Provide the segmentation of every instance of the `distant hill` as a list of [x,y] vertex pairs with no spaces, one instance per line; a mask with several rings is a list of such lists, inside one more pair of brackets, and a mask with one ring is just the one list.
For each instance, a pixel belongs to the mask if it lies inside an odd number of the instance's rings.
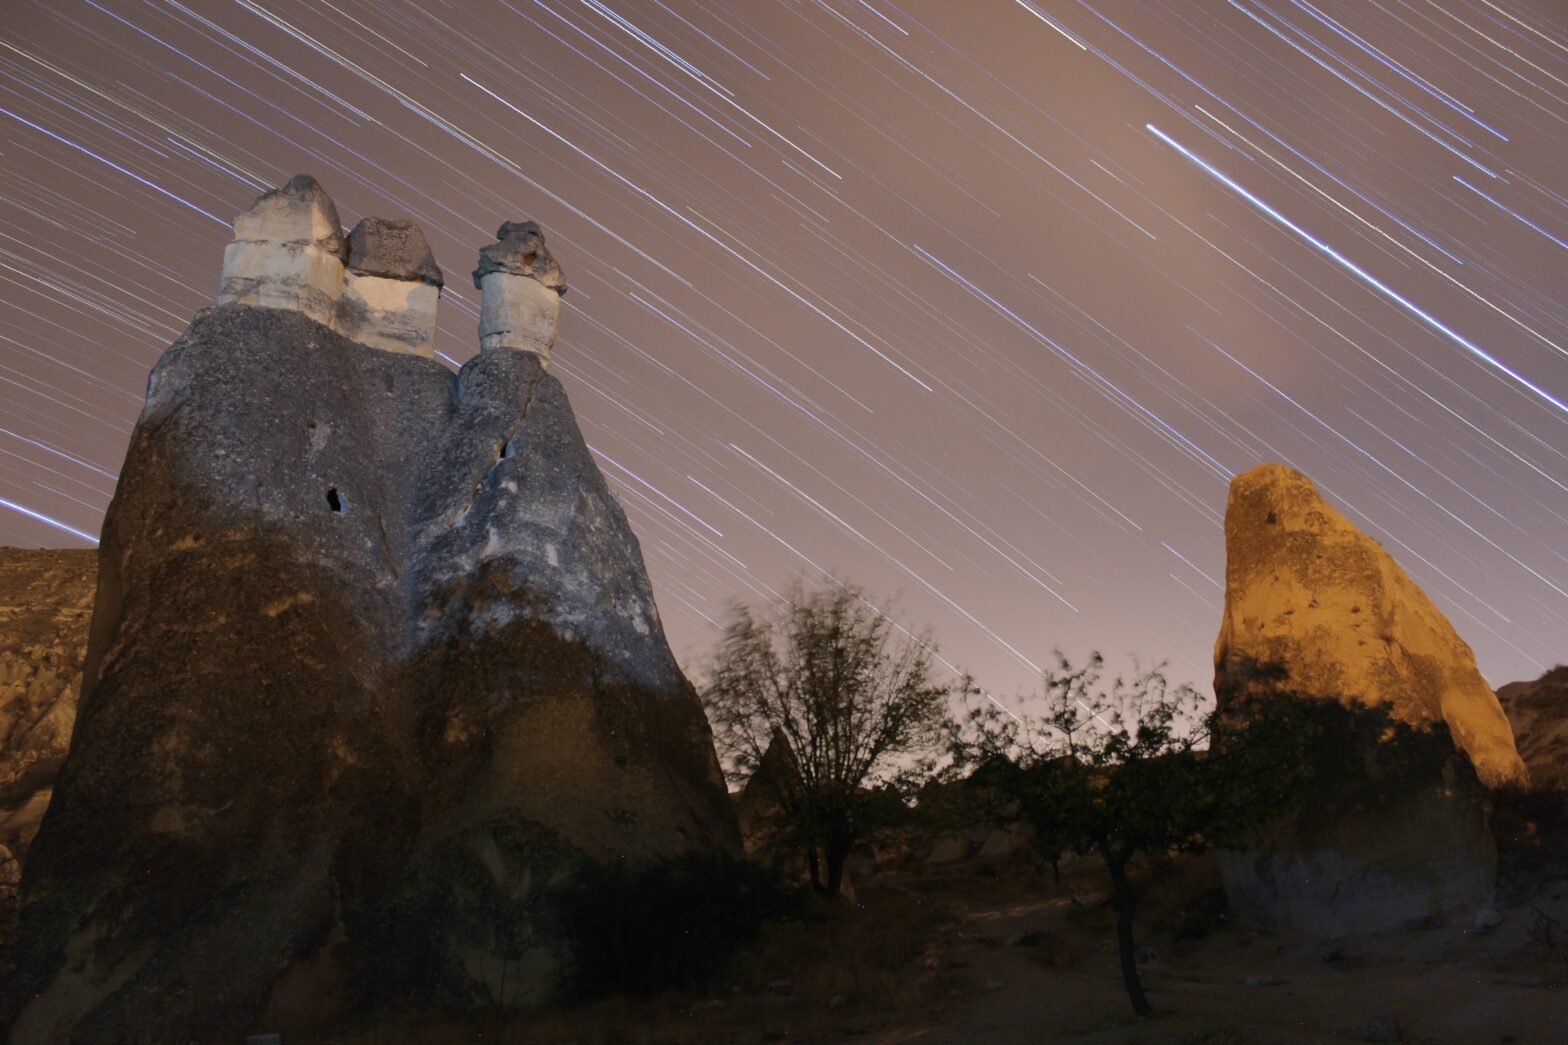
[[1510,683],[1497,690],[1497,696],[1513,727],[1517,749],[1529,769],[1535,787],[1568,787],[1568,666],[1559,665],[1535,680]]

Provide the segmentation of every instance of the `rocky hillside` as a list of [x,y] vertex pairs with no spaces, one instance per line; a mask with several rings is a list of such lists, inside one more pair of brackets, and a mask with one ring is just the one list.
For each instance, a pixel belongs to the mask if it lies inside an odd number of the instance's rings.
[[67,752],[75,716],[95,587],[97,551],[93,549],[47,550],[0,548],[0,940],[6,935],[14,919],[21,865],[51,797],[54,778]]
[[1512,724],[1520,754],[1528,767],[1534,786],[1568,789],[1568,666],[1557,666],[1533,682],[1516,682],[1505,685],[1497,691],[1497,696]]

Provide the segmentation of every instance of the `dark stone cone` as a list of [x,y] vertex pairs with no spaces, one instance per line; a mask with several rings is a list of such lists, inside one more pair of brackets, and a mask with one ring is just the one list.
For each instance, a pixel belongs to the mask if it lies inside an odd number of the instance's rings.
[[455,377],[432,359],[369,350],[296,313],[233,305],[205,311],[157,364],[103,533],[97,601],[74,740],[25,869],[19,927],[0,959],[0,1018],[17,1041],[234,1040],[244,1032],[298,1028],[399,1006],[456,1009],[527,1004],[549,996],[563,957],[551,891],[585,861],[642,863],[689,851],[735,854],[739,841],[701,706],[666,645],[636,540],[583,442],[561,385],[528,353],[499,350],[476,357]]

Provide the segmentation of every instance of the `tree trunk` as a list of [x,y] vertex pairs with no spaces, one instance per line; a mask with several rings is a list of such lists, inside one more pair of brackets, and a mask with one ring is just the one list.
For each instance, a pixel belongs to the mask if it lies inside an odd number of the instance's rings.
[[1117,901],[1118,915],[1117,932],[1120,960],[1124,985],[1137,1015],[1144,1018],[1153,1015],[1153,1009],[1144,992],[1137,970],[1133,933],[1133,923],[1135,899],[1127,878],[1125,860],[1102,854],[1105,859]]
[[826,888],[823,883],[821,875],[821,864],[817,847],[814,842],[807,846],[807,855],[811,884],[815,892],[827,892]]
[[836,897],[840,895],[843,882],[845,865],[850,854],[851,845],[835,842],[830,843],[826,853],[827,873],[827,882],[825,890],[827,895]]

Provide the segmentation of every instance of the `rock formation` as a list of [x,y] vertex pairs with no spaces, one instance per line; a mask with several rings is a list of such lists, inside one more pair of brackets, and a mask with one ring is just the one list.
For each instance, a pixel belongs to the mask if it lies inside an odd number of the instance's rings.
[[[785,812],[793,800],[799,806],[803,785],[798,760],[783,729],[776,728],[756,768],[736,798],[735,809],[746,856],[750,861],[766,868],[787,882],[812,883],[810,850],[796,834]],[[856,898],[850,872],[846,867],[840,885],[840,895],[850,900]],[[819,858],[818,877],[825,879],[826,868]]]
[[23,861],[50,799],[54,780],[67,751],[75,718],[95,582],[96,551],[90,550],[28,550],[0,547],[0,940],[4,940],[15,918],[16,896]]
[[301,174],[280,188],[265,194],[235,220],[235,240],[225,249],[217,304],[235,303],[297,311],[330,326],[344,284],[346,245],[335,205],[313,178]]
[[481,349],[508,347],[538,354],[542,366],[547,368],[557,329],[560,297],[567,288],[559,268],[546,248],[538,224],[530,222],[505,222],[497,232],[497,242],[482,249],[479,264],[473,274],[475,288],[481,290],[482,300],[479,333]]
[[235,240],[226,248],[216,304],[241,304],[299,312],[361,344],[380,349],[430,357],[433,351],[437,305],[443,278],[420,228],[410,221],[367,217],[345,238],[334,202],[313,178],[300,174],[282,187],[265,194],[235,220]]
[[793,869],[806,870],[807,864],[802,847],[785,838],[780,819],[791,789],[798,790],[801,786],[798,764],[787,737],[782,731],[776,728],[757,766],[738,795],[735,804],[739,829],[748,858],[776,868],[787,863]]
[[1568,789],[1568,666],[1557,666],[1533,682],[1516,682],[1505,685],[1497,691],[1497,697],[1511,723],[1520,754],[1528,770],[1533,786]]
[[362,219],[348,238],[348,264],[342,295],[337,304],[333,326],[350,339],[378,348],[430,357],[433,351],[438,300],[444,278],[419,227],[410,221],[373,218]]
[[1215,689],[1224,705],[1241,707],[1249,694],[1281,689],[1323,704],[1318,776],[1306,809],[1289,823],[1278,824],[1255,851],[1220,855],[1231,903],[1262,923],[1331,935],[1379,929],[1432,917],[1469,916],[1489,901],[1497,856],[1487,825],[1486,787],[1517,783],[1527,778],[1506,719],[1466,645],[1432,603],[1385,551],[1324,501],[1308,478],[1281,465],[1264,465],[1233,480],[1226,516],[1227,579],[1224,615],[1215,651]]
[[[539,353],[492,346],[454,373],[421,354],[375,350],[326,325],[325,282],[256,262],[258,302],[290,300],[288,307],[253,307],[236,299],[203,312],[156,364],[103,532],[98,591],[75,737],[24,873],[19,925],[0,962],[0,1020],[22,1041],[121,1041],[128,1027],[147,1040],[219,1040],[259,1029],[291,1031],[389,1004],[455,1009],[523,1006],[548,998],[570,953],[571,926],[561,924],[551,895],[586,862],[644,864],[681,853],[737,854],[740,845],[702,708],[667,647],[635,537],[582,440],[561,384],[545,373]],[[332,256],[331,202],[306,178],[262,198],[249,242],[289,244],[279,258]],[[423,256],[401,268],[377,252],[381,278],[430,283]]]

